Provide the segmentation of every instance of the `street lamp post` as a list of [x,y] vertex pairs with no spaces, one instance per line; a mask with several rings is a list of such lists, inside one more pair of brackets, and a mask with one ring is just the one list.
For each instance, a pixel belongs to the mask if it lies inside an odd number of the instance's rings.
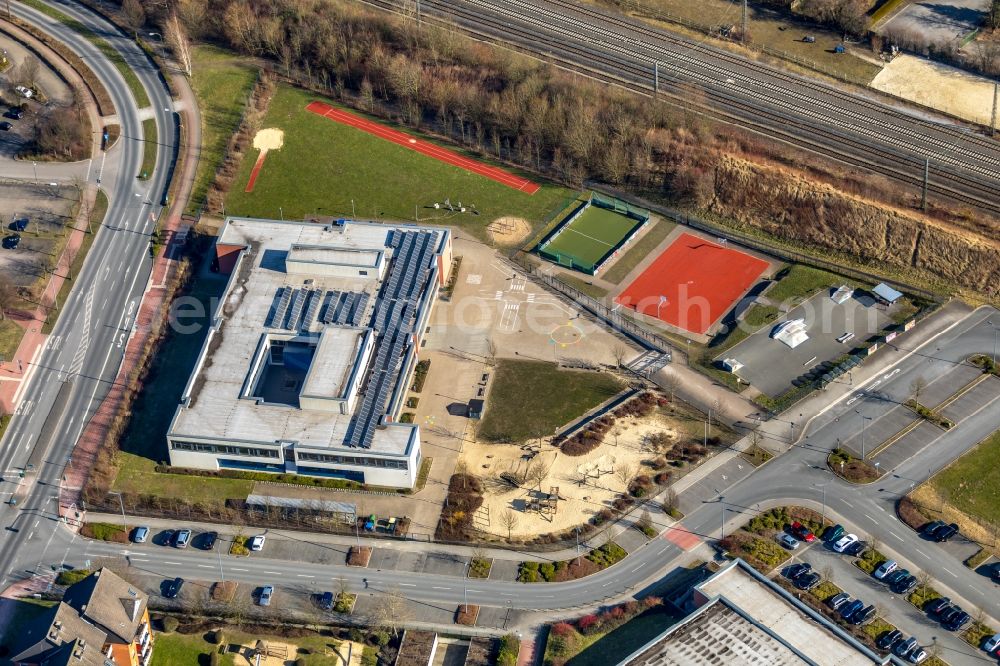
[[127,535],[128,529],[124,508],[122,496],[122,492],[113,491],[109,491],[108,495],[109,494],[118,496],[121,511],[123,522],[123,528]]
[[994,342],[992,356],[992,362],[995,366],[996,362],[997,352],[997,336],[1000,329],[993,324],[992,320],[987,320],[986,323],[992,327],[994,331]]
[[868,417],[858,410],[856,408],[855,412],[861,417],[862,421],[862,435],[861,439],[862,453],[862,460],[866,460],[865,433],[867,420],[868,421],[872,420],[872,417]]

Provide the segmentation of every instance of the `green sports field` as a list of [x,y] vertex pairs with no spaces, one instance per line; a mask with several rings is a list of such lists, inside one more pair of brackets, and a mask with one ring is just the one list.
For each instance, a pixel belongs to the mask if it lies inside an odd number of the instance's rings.
[[582,268],[592,268],[597,264],[642,223],[639,221],[607,209],[592,205],[570,224],[556,237],[540,248],[545,255],[558,255],[563,258],[572,258],[575,264]]
[[[510,170],[542,184],[533,196],[379,138],[304,110],[313,99],[336,105],[330,100],[289,86],[279,85],[260,128],[283,129],[285,141],[280,149],[269,151],[252,193],[243,192],[258,153],[251,148],[244,157],[225,206],[228,214],[290,219],[300,219],[313,216],[352,216],[352,211],[361,219],[413,220],[416,214],[421,223],[439,223],[460,227],[480,239],[489,240],[485,226],[502,215],[525,218],[536,232],[552,209],[560,209],[578,193],[506,166]],[[470,207],[474,205],[479,214],[451,212],[433,208],[431,204],[447,200]],[[456,149],[474,158],[490,162],[477,155]]]

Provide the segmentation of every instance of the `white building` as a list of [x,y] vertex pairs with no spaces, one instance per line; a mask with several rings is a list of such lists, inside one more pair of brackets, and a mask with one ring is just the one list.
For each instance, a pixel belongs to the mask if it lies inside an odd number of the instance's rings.
[[215,247],[218,270],[231,277],[214,313],[210,330],[167,435],[170,459],[173,466],[203,469],[231,469],[342,478],[370,485],[413,488],[421,461],[418,425],[397,422],[417,358],[421,337],[440,286],[446,282],[451,266],[451,235],[446,229],[347,221],[326,224],[238,218],[228,218]]

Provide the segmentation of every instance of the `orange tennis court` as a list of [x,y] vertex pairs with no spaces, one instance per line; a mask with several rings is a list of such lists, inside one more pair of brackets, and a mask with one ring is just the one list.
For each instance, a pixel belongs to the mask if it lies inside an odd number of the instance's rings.
[[767,262],[747,254],[684,232],[641,274],[616,297],[616,302],[646,315],[657,318],[673,326],[702,335],[733,306],[768,267]]
[[314,101],[305,106],[308,111],[340,123],[356,128],[427,156],[485,177],[530,195],[534,194],[540,189],[540,185],[516,175],[504,169],[486,164],[466,157],[456,152],[378,123],[369,120],[358,115],[322,102]]

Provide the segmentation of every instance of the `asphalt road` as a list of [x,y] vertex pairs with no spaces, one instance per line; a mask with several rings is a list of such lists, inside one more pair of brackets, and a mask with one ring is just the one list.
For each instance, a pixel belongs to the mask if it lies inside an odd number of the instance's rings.
[[[879,482],[867,487],[852,486],[834,478],[822,464],[833,443],[858,425],[842,416],[853,413],[857,401],[847,406],[849,395],[812,422],[798,445],[759,470],[748,469],[742,476],[722,477],[715,495],[698,501],[682,495],[688,515],[679,526],[703,538],[718,537],[724,516],[729,530],[748,520],[754,512],[785,503],[803,503],[825,511],[862,535],[877,535],[883,551],[904,562],[911,571],[927,570],[936,580],[935,586],[972,610],[979,606],[995,617],[1000,617],[1000,600],[994,586],[916,535],[894,518],[893,501],[927,476],[927,469],[939,469],[1000,426],[1000,410],[995,409],[996,401],[958,424],[916,457],[905,462]],[[132,546],[82,540],[66,530],[58,529],[43,559],[47,567],[83,566],[101,557],[124,557],[139,572],[162,576],[214,580],[224,579],[298,589],[335,589],[342,578],[352,591],[374,593],[396,589],[414,601],[455,604],[468,603],[534,610],[559,610],[591,605],[645,588],[677,566],[682,551],[662,535],[635,550],[622,563],[584,579],[556,584],[525,584],[492,580],[467,580],[454,576],[285,561],[260,553],[247,558],[146,545]],[[928,364],[950,369],[974,352],[991,352],[994,330],[985,322],[996,310],[978,310],[957,326],[913,353],[890,378],[876,377],[869,381],[879,385],[864,400],[883,400],[907,395],[912,377]],[[406,549],[406,543],[375,542],[378,547]]]
[[[613,12],[570,0],[422,0],[420,6],[424,20],[455,25],[478,38],[511,46],[567,68],[647,94],[653,93],[654,63],[658,63],[658,93],[684,105],[701,108],[726,121],[917,187],[922,184],[925,159],[930,161],[930,193],[999,213],[1000,203],[994,194],[1000,178],[1000,143],[954,125],[940,123],[809,78],[799,76]],[[392,11],[401,11],[401,0],[364,0],[368,4]]]
[[[106,393],[117,372],[151,269],[149,245],[173,152],[163,148],[177,143],[171,101],[154,67],[136,45],[95,14],[69,2],[50,3],[104,37],[122,55],[139,76],[152,103],[160,144],[154,173],[148,181],[136,180],[143,153],[142,127],[134,99],[118,71],[94,45],[68,27],[20,3],[11,3],[11,12],[65,43],[86,60],[107,88],[117,110],[122,132],[119,169],[101,183],[110,198],[106,217],[47,344],[30,368],[19,406],[8,427],[0,449],[1,493],[23,495],[16,508],[8,504],[0,505],[0,519],[8,529],[0,532],[0,573],[7,583],[25,574],[11,575],[17,564],[23,567],[26,560],[42,554],[46,540],[56,534],[51,525],[39,526],[39,517],[47,510],[52,514],[58,501],[58,485],[69,456],[84,427]],[[91,170],[90,179],[97,180],[99,171]],[[18,474],[26,471],[26,478],[19,482]]]

